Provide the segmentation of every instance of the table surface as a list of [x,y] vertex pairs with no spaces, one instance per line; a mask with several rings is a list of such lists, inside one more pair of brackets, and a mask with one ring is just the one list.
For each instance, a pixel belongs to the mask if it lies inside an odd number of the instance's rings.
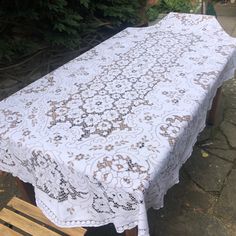
[[35,187],[36,201],[47,217],[57,225],[66,227],[79,226],[96,226],[114,223],[117,231],[122,232],[138,225],[139,235],[149,235],[146,210],[150,207],[159,208],[163,206],[163,198],[167,190],[178,181],[179,169],[190,155],[198,134],[204,128],[207,111],[210,107],[217,88],[222,85],[223,81],[232,77],[236,63],[236,39],[229,37],[223,30],[214,17],[198,15],[171,13],[155,26],[144,28],[128,28],[4,100],[0,104],[0,169],[12,173]]

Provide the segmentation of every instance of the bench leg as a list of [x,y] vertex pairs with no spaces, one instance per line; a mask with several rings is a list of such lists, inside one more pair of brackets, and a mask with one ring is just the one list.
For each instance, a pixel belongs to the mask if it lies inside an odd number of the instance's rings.
[[125,230],[125,236],[138,236],[138,230],[136,226],[135,228],[134,228],[130,230]]

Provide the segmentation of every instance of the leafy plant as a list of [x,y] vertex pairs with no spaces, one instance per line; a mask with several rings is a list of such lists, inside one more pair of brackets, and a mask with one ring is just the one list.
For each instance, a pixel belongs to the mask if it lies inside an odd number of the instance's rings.
[[148,8],[147,12],[148,20],[151,21],[157,19],[158,15],[161,13],[167,13],[172,11],[175,12],[186,12],[186,13],[190,12],[191,8],[192,8],[192,4],[191,0],[159,0],[158,3]]
[[189,12],[191,9],[191,1],[189,0],[164,0],[163,2],[167,9],[171,11],[182,12]]
[[137,22],[142,20],[140,16],[140,10],[141,6],[145,6],[146,1],[142,0],[131,1],[127,0],[118,0],[114,1],[106,0],[96,0],[98,1],[93,1],[93,5],[94,13],[97,17],[103,19],[101,20],[109,21],[112,26],[121,26],[123,23],[128,24],[136,24]]
[[73,49],[79,48],[83,38],[90,34],[95,34],[100,31],[108,29],[116,31],[128,25],[132,25],[137,24],[142,21],[140,13],[145,6],[146,1],[142,0],[129,1],[127,0],[43,0],[34,1],[30,0],[16,0],[12,1],[6,0],[0,0],[1,7],[0,12],[0,31],[1,35],[0,44],[0,61],[13,61],[18,58],[26,55],[44,47],[65,47]]
[[147,12],[147,16],[149,21],[153,21],[157,19],[159,15],[160,11],[160,10],[157,6],[153,6],[149,8],[148,8]]

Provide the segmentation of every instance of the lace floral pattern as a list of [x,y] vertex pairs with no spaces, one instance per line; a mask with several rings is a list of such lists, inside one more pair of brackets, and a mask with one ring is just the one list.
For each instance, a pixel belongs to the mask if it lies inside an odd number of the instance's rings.
[[51,221],[60,226],[97,226],[113,222],[118,232],[138,226],[140,236],[149,235],[146,211],[148,207],[160,208],[163,204],[163,197],[167,190],[178,181],[178,171],[189,156],[198,134],[204,126],[206,115],[217,88],[221,85],[224,79],[228,79],[233,75],[236,59],[236,40],[226,35],[214,17],[197,15],[171,13],[157,25],[145,28],[128,28],[89,51],[33,83],[0,103],[0,168],[16,175],[25,181],[34,184],[37,203]]
[[[199,37],[192,34],[188,39],[182,33],[174,34],[170,31],[160,32],[157,36],[156,32],[148,34],[148,37],[136,43],[130,48],[128,52],[119,54],[117,59],[113,61],[113,65],[108,65],[102,66],[102,72],[93,78],[87,83],[75,83],[76,88],[76,92],[70,94],[66,100],[53,100],[49,101],[51,109],[46,113],[50,118],[50,127],[55,126],[59,123],[68,123],[71,127],[80,125],[81,133],[77,140],[81,140],[95,134],[106,137],[115,130],[122,130],[124,127],[127,128],[124,122],[125,117],[132,112],[134,108],[143,105],[151,105],[146,97],[151,90],[161,82],[169,81],[165,74],[171,67],[161,67],[171,61],[173,67],[177,66],[176,60],[185,52],[188,51],[190,46],[195,42],[199,41]],[[160,50],[160,47],[165,47],[162,41],[167,42],[175,52],[176,45],[184,42],[187,47],[176,53],[167,54],[164,49],[156,60],[151,60],[152,50]],[[160,42],[159,48],[157,48],[157,42]],[[70,76],[74,77],[76,75],[72,73]],[[118,71],[117,75],[114,71]]]

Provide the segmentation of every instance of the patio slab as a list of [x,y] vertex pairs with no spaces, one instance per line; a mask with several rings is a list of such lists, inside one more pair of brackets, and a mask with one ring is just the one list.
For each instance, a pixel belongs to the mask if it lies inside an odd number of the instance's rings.
[[171,219],[171,221],[156,216],[154,212],[150,213],[152,218],[156,218],[156,221],[154,225],[150,225],[151,231],[151,235],[154,236],[201,236],[229,236],[226,227],[215,217],[208,214],[201,213],[195,212],[186,212],[183,214]]
[[[204,142],[199,142],[199,146],[203,148],[204,149],[208,148],[209,149],[217,149],[228,150],[229,148],[229,146],[227,140],[225,136],[220,130],[215,130],[217,131],[211,131],[214,132],[214,135],[212,135],[211,139],[207,140]],[[212,126],[211,129],[213,129],[214,130]]]
[[210,153],[223,159],[223,160],[227,160],[231,162],[234,162],[236,159],[236,150],[225,150],[214,148],[216,149],[206,149],[206,151]]
[[226,121],[222,122],[222,123],[220,127],[222,131],[226,137],[229,143],[232,148],[236,148],[236,126],[231,123],[230,123]]
[[229,176],[227,182],[226,180],[225,186],[220,197],[218,202],[215,207],[215,214],[221,218],[222,218],[227,221],[229,221],[235,224],[236,220],[236,202],[235,204],[236,196],[236,169],[233,169]]
[[232,163],[227,162],[219,158],[214,155],[210,154],[209,153],[207,157],[202,156],[202,150],[198,148],[195,148],[193,153],[191,157],[187,162],[185,165],[185,168],[188,173],[193,181],[198,184],[201,188],[208,192],[219,192],[222,188],[225,179],[227,175],[232,168]]
[[235,121],[236,113],[236,109],[227,109],[225,112],[225,121],[226,121],[234,125],[236,125],[236,119]]

